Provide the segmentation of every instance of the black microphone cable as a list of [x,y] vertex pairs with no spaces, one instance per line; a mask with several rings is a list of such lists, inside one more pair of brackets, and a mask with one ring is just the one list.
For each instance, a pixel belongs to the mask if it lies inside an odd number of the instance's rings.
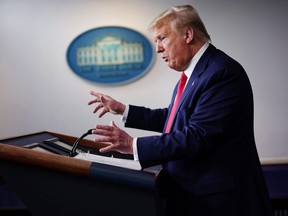
[[92,134],[92,131],[95,129],[90,129],[75,141],[69,154],[70,157],[73,157],[77,154],[76,151],[77,148],[82,139],[88,135]]

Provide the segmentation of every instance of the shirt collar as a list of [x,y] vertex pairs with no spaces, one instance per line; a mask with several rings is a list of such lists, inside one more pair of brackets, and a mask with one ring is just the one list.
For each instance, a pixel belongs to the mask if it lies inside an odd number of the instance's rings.
[[199,60],[206,50],[208,48],[209,44],[210,43],[206,42],[190,61],[189,65],[185,71],[184,69],[184,72],[188,79],[186,80],[189,80],[190,76],[191,76],[194,69]]

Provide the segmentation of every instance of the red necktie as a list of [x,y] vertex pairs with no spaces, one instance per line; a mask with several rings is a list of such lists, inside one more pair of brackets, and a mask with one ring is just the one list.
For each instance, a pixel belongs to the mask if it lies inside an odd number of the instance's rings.
[[185,86],[187,80],[187,76],[183,72],[180,79],[178,86],[176,98],[173,105],[172,109],[170,113],[168,121],[166,126],[165,133],[169,133],[169,132],[171,128],[176,111],[180,100]]

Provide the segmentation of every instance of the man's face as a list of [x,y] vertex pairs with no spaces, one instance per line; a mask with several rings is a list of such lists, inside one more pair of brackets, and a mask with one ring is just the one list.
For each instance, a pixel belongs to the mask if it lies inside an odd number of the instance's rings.
[[157,53],[161,53],[162,57],[169,67],[173,69],[178,71],[182,71],[185,70],[190,60],[191,60],[189,47],[186,40],[187,38],[185,32],[181,33],[182,32],[177,32],[174,30],[172,28],[169,24],[163,24],[159,26],[158,26],[154,29],[153,36],[154,40],[156,44],[156,51]]

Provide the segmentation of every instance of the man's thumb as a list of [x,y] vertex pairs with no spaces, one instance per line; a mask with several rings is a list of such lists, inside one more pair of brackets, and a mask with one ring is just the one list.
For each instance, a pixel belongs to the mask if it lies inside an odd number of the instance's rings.
[[117,127],[114,121],[111,121],[110,124],[110,126]]

